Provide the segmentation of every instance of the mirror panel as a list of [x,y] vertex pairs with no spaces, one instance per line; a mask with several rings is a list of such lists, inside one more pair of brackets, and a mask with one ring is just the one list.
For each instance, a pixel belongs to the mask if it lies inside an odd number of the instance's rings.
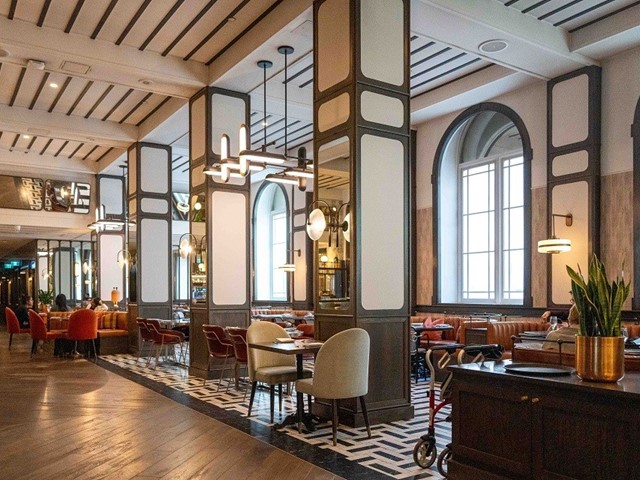
[[318,153],[318,203],[313,207],[322,209],[327,226],[316,243],[318,268],[317,289],[319,310],[338,311],[350,310],[351,304],[351,277],[350,273],[351,245],[344,235],[350,233],[350,187],[351,151],[349,138],[345,136],[320,146]]
[[207,275],[206,271],[207,259],[207,247],[205,215],[206,213],[206,201],[204,192],[196,195],[192,195],[190,202],[190,231],[198,243],[187,264],[187,275],[190,275],[191,283],[191,289],[190,296],[192,304],[202,303],[206,303],[207,293]]

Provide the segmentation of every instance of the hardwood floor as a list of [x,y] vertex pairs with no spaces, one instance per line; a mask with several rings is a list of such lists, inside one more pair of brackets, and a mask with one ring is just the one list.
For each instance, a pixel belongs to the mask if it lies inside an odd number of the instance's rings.
[[147,389],[84,360],[63,360],[52,357],[50,352],[38,352],[37,358],[29,359],[31,340],[27,334],[14,336],[12,350],[8,352],[8,336],[4,330],[0,336],[0,479],[99,479],[262,479],[328,480],[341,478],[331,473]]

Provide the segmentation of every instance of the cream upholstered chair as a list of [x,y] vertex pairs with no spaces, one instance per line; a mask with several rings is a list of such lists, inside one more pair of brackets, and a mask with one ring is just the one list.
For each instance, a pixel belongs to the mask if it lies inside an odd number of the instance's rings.
[[[252,408],[258,382],[267,383],[270,387],[270,423],[274,422],[274,405],[275,385],[279,386],[279,408],[282,409],[282,384],[297,381],[296,361],[294,356],[260,350],[253,348],[248,348],[248,371],[252,386],[247,417],[251,415]],[[287,332],[281,327],[274,323],[267,321],[256,321],[247,329],[247,344],[275,342],[277,338],[288,337]],[[304,369],[302,377],[311,377],[311,371]]]
[[314,370],[313,378],[298,380],[295,388],[300,392],[312,395],[318,398],[332,399],[332,417],[333,445],[336,445],[338,418],[338,400],[342,399],[359,397],[369,439],[371,434],[364,396],[368,393],[368,385],[370,340],[369,335],[365,330],[358,328],[352,328],[338,333],[327,340],[317,353]]

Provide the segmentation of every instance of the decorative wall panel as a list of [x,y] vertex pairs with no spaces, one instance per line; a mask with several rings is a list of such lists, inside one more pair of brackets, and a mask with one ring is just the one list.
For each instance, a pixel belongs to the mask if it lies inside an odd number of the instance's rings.
[[404,40],[403,42],[404,7],[402,0],[361,0],[360,21],[361,34],[360,43],[361,67],[362,74],[370,79],[398,86],[402,85],[404,81],[405,67]]
[[404,159],[406,155],[402,141],[366,134],[361,137],[360,189],[360,236],[363,240],[360,246],[361,257],[359,279],[361,287],[362,307],[367,310],[390,310],[401,309],[404,305],[408,286],[397,280],[404,277],[407,267],[404,255],[406,236],[397,233],[405,231],[406,226],[405,209],[406,192],[404,179],[406,175]]
[[211,200],[212,247],[210,257],[212,299],[213,305],[243,305],[247,303],[246,291],[247,287],[246,269],[249,255],[246,246],[248,220],[246,214],[247,209],[246,196],[241,193],[214,191]]

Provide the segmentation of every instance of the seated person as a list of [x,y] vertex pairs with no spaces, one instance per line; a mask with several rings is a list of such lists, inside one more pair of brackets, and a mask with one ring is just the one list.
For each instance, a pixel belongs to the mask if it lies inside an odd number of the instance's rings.
[[20,304],[15,310],[16,317],[17,317],[20,324],[20,328],[24,328],[29,329],[30,325],[29,320],[28,310],[33,308],[33,300],[31,296],[27,295],[21,295],[20,300]]
[[557,316],[559,320],[566,320],[566,326],[562,326],[557,330],[550,331],[546,336],[546,340],[543,344],[543,350],[557,351],[560,350],[560,343],[568,342],[562,346],[562,352],[571,353],[575,353],[575,337],[578,332],[578,327],[579,317],[577,308],[573,302],[573,298],[571,298],[572,306],[568,312],[555,312],[547,311],[542,316],[543,319],[547,319],[553,315]]
[[91,302],[91,304],[89,308],[92,310],[99,311],[104,311],[108,310],[108,307],[102,301],[100,297],[94,297]]
[[65,295],[61,293],[56,296],[54,303],[54,306],[52,307],[52,311],[57,312],[65,312],[70,311],[70,309],[67,304],[67,299]]
[[560,321],[567,321],[567,327],[571,327],[573,323],[573,325],[577,325],[579,321],[579,314],[576,306],[574,303],[573,295],[570,299],[571,304],[571,308],[567,311],[552,311],[548,310],[543,313],[541,317],[544,321],[549,321],[549,317],[555,316]]

